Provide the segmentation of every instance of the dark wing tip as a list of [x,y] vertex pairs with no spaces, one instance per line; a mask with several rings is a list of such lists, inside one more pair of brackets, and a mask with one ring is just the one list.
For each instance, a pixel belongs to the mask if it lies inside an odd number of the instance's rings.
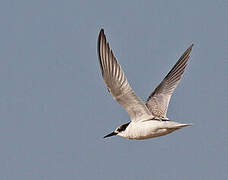
[[98,48],[100,46],[100,42],[102,37],[105,39],[104,29],[102,28],[99,33],[98,40]]
[[177,63],[177,64],[181,61],[183,60],[181,59],[185,59],[185,57],[189,58],[188,57],[192,50],[192,48],[194,45],[195,44],[191,44],[189,47],[182,55],[179,59]]
[[106,38],[104,33],[104,29],[102,27],[99,33],[97,44],[97,51],[100,64],[101,72],[102,70],[102,76],[103,74],[103,68],[101,60],[101,54],[100,50],[102,42],[101,44],[102,41],[105,43],[102,45],[106,44]]
[[195,45],[193,44],[192,43],[188,49],[190,51],[191,51],[193,46]]
[[104,30],[105,29],[101,28],[100,33],[103,33],[104,35]]
[[101,37],[105,37],[104,30],[102,27],[99,33],[98,41],[100,41]]

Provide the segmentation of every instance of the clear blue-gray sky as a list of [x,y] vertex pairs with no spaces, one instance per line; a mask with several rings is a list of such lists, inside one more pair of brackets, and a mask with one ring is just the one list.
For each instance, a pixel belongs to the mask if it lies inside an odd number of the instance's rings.
[[[228,180],[228,84],[228,1],[224,0],[204,0],[141,1],[133,0],[125,1],[117,0],[113,1],[59,0],[42,0],[38,1],[30,0],[1,0],[0,5],[0,135],[0,180],[52,180],[123,179],[190,180],[194,179],[221,180]],[[101,74],[97,54],[97,39],[99,30],[103,27],[113,50],[123,68],[132,87],[138,96],[145,100],[176,62],[181,55],[191,43],[195,43],[187,69],[181,82],[172,97],[167,116],[172,120],[185,123],[193,123],[194,126],[182,129],[166,136],[142,141],[132,141],[118,137],[103,139],[102,137],[113,130],[119,125],[129,121],[128,115],[121,106],[114,101],[106,89]]]

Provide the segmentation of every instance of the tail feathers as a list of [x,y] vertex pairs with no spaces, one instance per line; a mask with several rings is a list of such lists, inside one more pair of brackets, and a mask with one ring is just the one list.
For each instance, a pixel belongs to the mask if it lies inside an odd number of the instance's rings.
[[194,124],[191,123],[189,124],[180,124],[180,127],[192,126]]
[[194,124],[178,124],[174,127],[178,129],[189,126],[192,126]]

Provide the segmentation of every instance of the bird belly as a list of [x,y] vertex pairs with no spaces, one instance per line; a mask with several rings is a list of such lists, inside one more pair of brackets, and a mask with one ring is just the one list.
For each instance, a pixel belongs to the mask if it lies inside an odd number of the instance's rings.
[[136,134],[132,135],[134,136],[129,137],[129,139],[141,140],[146,139],[153,138],[165,135],[170,133],[173,132],[167,129],[158,129],[160,130],[152,131],[148,131],[147,133],[145,132],[140,133]]
[[143,122],[133,125],[130,127],[129,128],[128,134],[127,138],[130,139],[141,140],[151,138],[153,138],[165,135],[175,131],[165,127],[163,122],[157,121],[149,121],[147,122]]

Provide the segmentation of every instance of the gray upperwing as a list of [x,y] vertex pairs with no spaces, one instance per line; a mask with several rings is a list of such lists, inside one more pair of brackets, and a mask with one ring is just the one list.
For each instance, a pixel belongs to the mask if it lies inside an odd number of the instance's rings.
[[187,64],[191,50],[192,50],[193,44],[184,52],[184,53],[170,71],[163,80],[156,88],[151,94],[148,98],[146,102],[146,105],[152,114],[157,117],[162,118],[167,118],[166,115],[168,108],[169,102],[174,90],[177,86],[180,81],[183,74],[187,65]]
[[125,76],[112,51],[110,48],[105,36],[104,31],[105,30],[101,29],[98,39],[98,55],[99,57],[102,74],[104,81],[109,91],[113,97],[128,113],[132,121],[136,121],[148,119],[153,117],[151,113],[143,102],[136,95],[130,86]]

